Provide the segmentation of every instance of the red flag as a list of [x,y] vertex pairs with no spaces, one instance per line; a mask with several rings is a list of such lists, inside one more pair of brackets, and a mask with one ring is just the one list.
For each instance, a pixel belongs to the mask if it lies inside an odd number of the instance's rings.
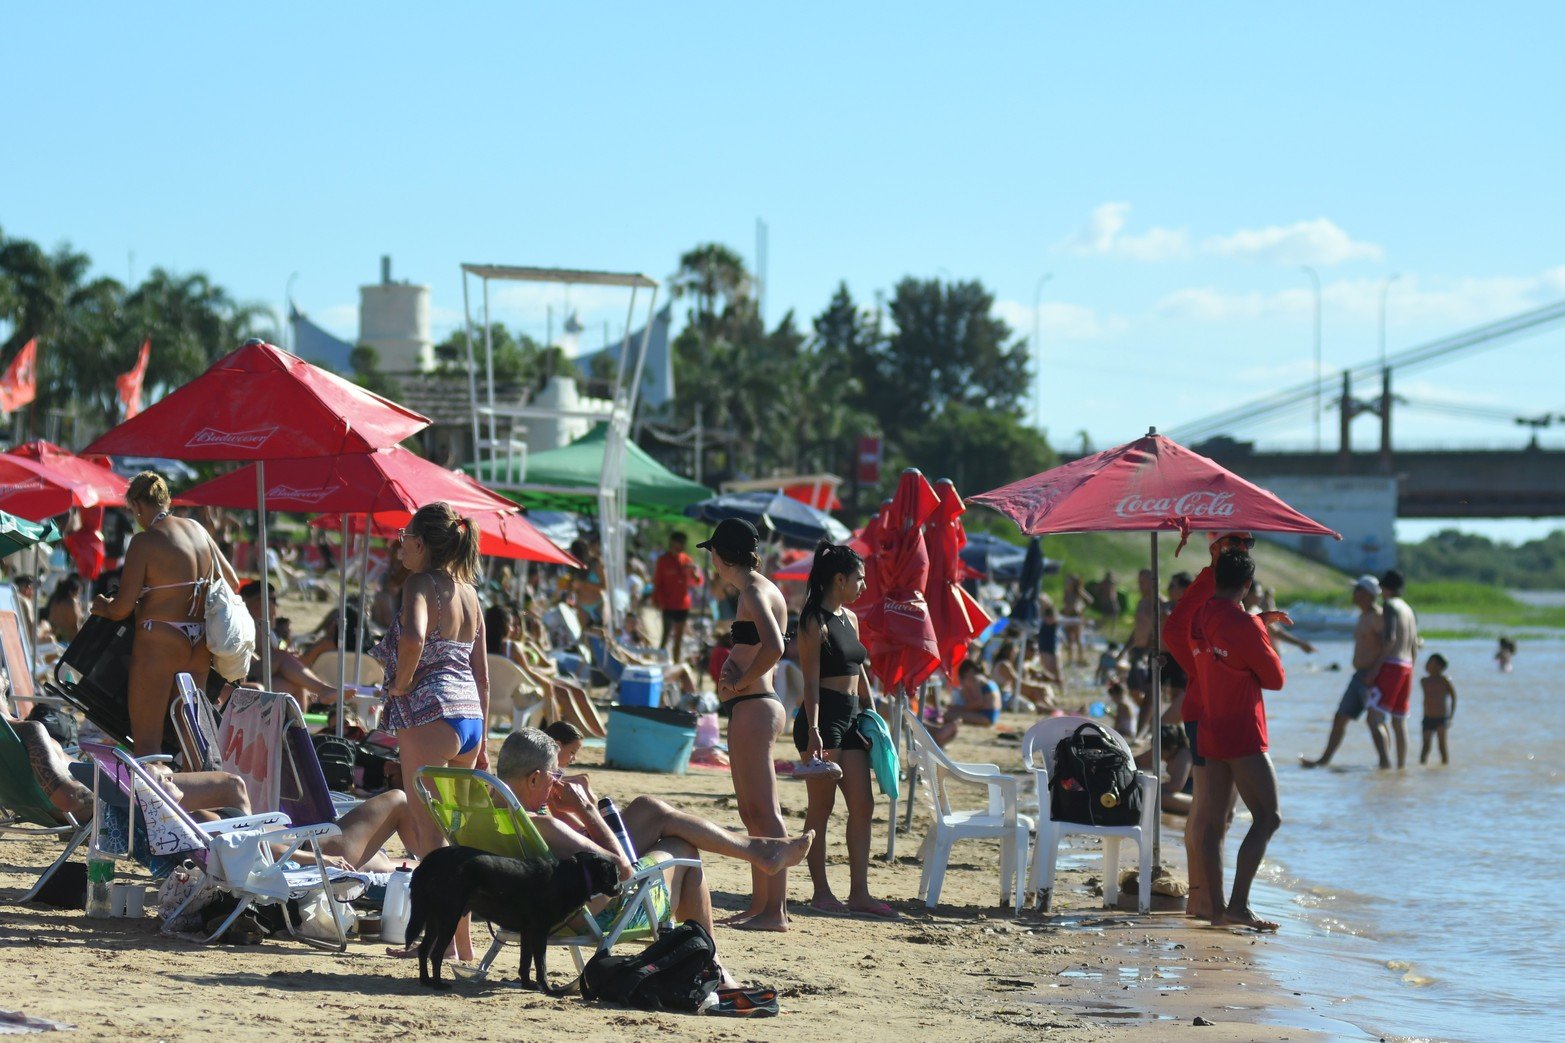
[[150,336],[144,342],[140,349],[137,361],[130,370],[116,378],[116,386],[118,397],[124,411],[123,419],[127,420],[137,415],[141,410],[143,385],[150,355]]
[[10,413],[35,400],[37,391],[36,366],[37,342],[35,338],[28,341],[14,357],[0,381],[0,410]]

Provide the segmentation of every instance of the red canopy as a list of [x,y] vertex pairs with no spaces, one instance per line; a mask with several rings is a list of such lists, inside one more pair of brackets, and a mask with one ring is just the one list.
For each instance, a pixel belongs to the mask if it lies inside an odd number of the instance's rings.
[[853,606],[861,621],[861,635],[869,651],[871,669],[887,692],[900,686],[909,691],[926,681],[940,665],[940,653],[924,594],[928,582],[930,565],[923,528],[939,505],[939,499],[925,477],[916,468],[904,471],[892,501],[882,510],[873,529],[867,526],[864,534],[874,553],[866,562],[866,594]]
[[[269,510],[310,512],[369,513],[380,511],[411,511],[430,503],[447,501],[459,515],[515,511],[517,504],[485,489],[467,476],[448,470],[399,446],[374,452],[268,462],[265,473],[265,502]],[[257,488],[255,468],[252,464],[194,487],[182,494],[181,502],[199,505],[255,509]]]
[[1315,534],[1341,538],[1339,534],[1288,506],[1281,499],[1163,436],[1151,433],[1134,441],[1057,467],[1051,470],[971,498],[971,502],[986,505],[1011,517],[1025,534],[1097,531],[1142,531],[1175,530],[1186,536],[1191,531],[1237,530]]
[[57,445],[41,439],[21,444],[7,451],[6,455],[18,456],[43,464],[56,473],[67,476],[79,484],[90,487],[96,495],[99,506],[123,507],[128,482],[107,466],[71,453]]
[[940,665],[955,684],[959,665],[966,657],[970,641],[990,625],[992,619],[959,583],[973,571],[961,561],[960,554],[966,543],[965,530],[960,518],[966,508],[952,481],[943,478],[935,487],[940,502],[925,528],[925,538],[930,565],[926,599],[940,654]]
[[[514,511],[510,514],[476,513],[470,516],[479,529],[481,555],[567,566],[579,569],[586,567],[571,555],[557,547],[521,514]],[[371,537],[390,540],[398,538],[399,530],[411,521],[412,512],[391,510],[369,514],[349,513],[348,531],[355,536],[366,532],[365,518],[369,519],[368,531]],[[312,527],[336,530],[341,529],[341,514],[328,514],[312,519]]]
[[85,452],[118,455],[148,455],[183,460],[273,460],[367,452],[394,445],[429,425],[429,419],[308,363],[272,345],[254,339],[211,366],[206,372],[92,442]]
[[0,509],[28,520],[39,521],[78,507],[90,507],[99,503],[98,494],[90,483],[28,457],[0,453]]

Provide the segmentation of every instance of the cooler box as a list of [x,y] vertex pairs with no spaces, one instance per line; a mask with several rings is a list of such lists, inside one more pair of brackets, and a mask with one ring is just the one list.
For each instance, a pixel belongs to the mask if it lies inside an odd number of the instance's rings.
[[662,773],[685,774],[695,740],[696,716],[689,712],[653,707],[620,706],[611,707],[608,714],[605,762],[608,767]]
[[630,665],[623,668],[617,688],[617,703],[622,706],[649,707],[660,707],[663,679],[663,670],[653,666]]

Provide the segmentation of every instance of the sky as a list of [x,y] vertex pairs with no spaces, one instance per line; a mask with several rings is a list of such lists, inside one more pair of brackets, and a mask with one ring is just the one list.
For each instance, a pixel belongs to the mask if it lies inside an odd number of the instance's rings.
[[[13,6],[0,45],[8,80],[0,145],[0,231],[88,252],[105,275],[141,278],[153,267],[206,272],[240,298],[282,307],[287,289],[304,312],[347,339],[356,336],[358,286],[378,280],[380,255],[391,254],[395,277],[430,285],[436,339],[462,322],[461,262],[488,262],[672,274],[683,250],[722,241],[754,262],[757,218],[769,228],[765,315],[774,323],[790,308],[806,327],[842,281],[865,307],[903,277],[982,280],[1018,336],[1040,332],[1032,410],[1056,444],[1106,446],[1314,379],[1312,266],[1322,283],[1322,363],[1330,389],[1341,367],[1377,358],[1382,292],[1390,352],[1565,298],[1565,204],[1558,53],[1565,9],[1553,4],[1321,3],[1307,5],[1029,4],[390,4],[146,5],[85,4]],[[1565,325],[1400,379],[1399,445],[1520,447],[1529,435],[1512,416],[1565,412]],[[589,346],[624,327],[623,292],[496,287],[493,317],[540,337],[570,309],[581,313]],[[1278,448],[1314,445],[1314,421],[1309,413],[1236,435]],[[1468,525],[1513,540],[1565,524],[1558,520]],[[1459,419],[1437,409],[1455,404],[1493,412],[1493,419]],[[1565,447],[1564,424],[1541,434],[1544,445]],[[1368,448],[1376,421],[1363,417],[1354,436]],[[1325,445],[1335,445],[1336,414],[1322,416]],[[1439,526],[1405,522],[1404,539]]]

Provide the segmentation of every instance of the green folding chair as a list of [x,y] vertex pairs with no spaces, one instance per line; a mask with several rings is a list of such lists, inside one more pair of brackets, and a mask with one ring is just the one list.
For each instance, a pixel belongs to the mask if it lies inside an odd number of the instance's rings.
[[35,777],[24,745],[8,720],[0,715],[0,836],[10,833],[56,836],[66,839],[66,849],[42,874],[31,889],[16,901],[31,901],[90,834],[93,821],[80,822],[72,815],[67,814],[65,823],[61,823],[60,814],[48,798]]
[[[508,786],[494,775],[478,770],[428,766],[418,770],[414,780],[419,795],[449,842],[512,858],[554,858],[530,817]],[[605,926],[585,906],[553,931],[549,944],[569,947],[579,972],[585,967],[584,950],[604,951],[623,941],[654,940],[672,921],[663,870],[679,866],[700,868],[699,859],[670,858],[638,869],[621,887],[621,894],[609,908],[615,911]],[[449,964],[460,977],[482,980],[507,942],[520,942],[517,933],[491,927],[495,938],[476,968],[457,970],[459,965]]]

